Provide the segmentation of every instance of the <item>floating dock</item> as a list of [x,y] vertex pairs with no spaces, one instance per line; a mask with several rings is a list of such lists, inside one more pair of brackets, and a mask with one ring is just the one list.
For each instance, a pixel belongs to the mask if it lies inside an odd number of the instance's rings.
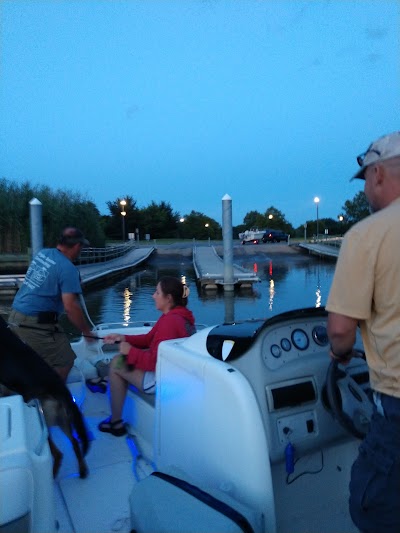
[[323,243],[317,242],[319,243],[299,243],[298,246],[303,249],[309,251],[309,254],[316,255],[320,257],[323,257],[335,259],[338,257],[340,249],[340,243],[334,242],[336,243],[330,244]]
[[15,295],[18,290],[22,284],[25,276],[23,275],[0,275],[0,296],[6,297]]
[[[126,254],[110,260],[93,264],[76,265],[80,272],[82,286],[97,283],[107,278],[110,278],[125,271],[128,271],[137,266],[148,259],[155,249],[153,246],[144,246],[131,249]],[[22,284],[26,275],[0,275],[0,296],[5,297],[14,296]]]
[[137,266],[148,259],[155,249],[155,246],[144,246],[135,248],[124,255],[106,262],[86,265],[79,265],[78,267],[81,277],[81,281],[83,286],[95,283],[105,278],[109,278],[121,273],[124,271],[128,271]]
[[[223,260],[217,253],[213,246],[195,246],[193,249],[193,263],[198,283],[205,289],[216,289],[220,286],[224,286],[224,264]],[[233,271],[234,285],[243,288],[251,288],[253,283],[261,281],[256,273],[238,266],[234,264]]]

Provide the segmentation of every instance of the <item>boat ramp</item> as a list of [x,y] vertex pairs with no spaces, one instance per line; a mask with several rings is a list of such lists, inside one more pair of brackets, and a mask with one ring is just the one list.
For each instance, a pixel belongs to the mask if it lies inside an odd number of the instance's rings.
[[[223,260],[217,253],[213,246],[193,246],[193,264],[198,282],[203,289],[216,289],[220,286],[224,286],[224,264]],[[251,288],[253,283],[261,281],[255,272],[243,268],[233,264],[233,271],[234,285],[243,288]]]

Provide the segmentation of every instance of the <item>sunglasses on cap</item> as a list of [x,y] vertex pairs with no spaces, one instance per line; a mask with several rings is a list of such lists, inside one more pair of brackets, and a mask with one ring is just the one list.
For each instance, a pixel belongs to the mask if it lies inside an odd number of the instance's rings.
[[357,156],[357,162],[361,168],[364,164],[365,158],[369,153],[376,153],[379,157],[381,156],[381,152],[377,150],[373,149],[368,149],[367,151]]

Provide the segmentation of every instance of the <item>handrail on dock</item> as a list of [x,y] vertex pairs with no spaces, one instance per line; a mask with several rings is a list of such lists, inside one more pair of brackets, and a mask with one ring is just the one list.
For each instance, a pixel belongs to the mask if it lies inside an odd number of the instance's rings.
[[136,244],[134,240],[131,240],[126,243],[117,245],[107,246],[103,248],[98,248],[90,247],[82,249],[79,257],[75,262],[75,264],[79,265],[96,263],[109,261],[125,255],[135,248]]

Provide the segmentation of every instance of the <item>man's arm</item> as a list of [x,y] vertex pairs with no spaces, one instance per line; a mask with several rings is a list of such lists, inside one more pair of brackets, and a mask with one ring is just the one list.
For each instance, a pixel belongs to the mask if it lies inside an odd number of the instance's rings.
[[[73,293],[62,293],[62,299],[65,311],[70,321],[75,327],[81,331],[83,335],[90,337],[92,334],[91,330],[86,320],[78,299],[77,295]],[[86,340],[90,340],[89,338]]]
[[328,321],[327,325],[328,335],[331,345],[331,356],[336,359],[346,361],[350,359],[354,354],[353,348],[356,338],[356,331],[358,323],[358,319],[356,319],[343,315],[331,312],[328,314]]

